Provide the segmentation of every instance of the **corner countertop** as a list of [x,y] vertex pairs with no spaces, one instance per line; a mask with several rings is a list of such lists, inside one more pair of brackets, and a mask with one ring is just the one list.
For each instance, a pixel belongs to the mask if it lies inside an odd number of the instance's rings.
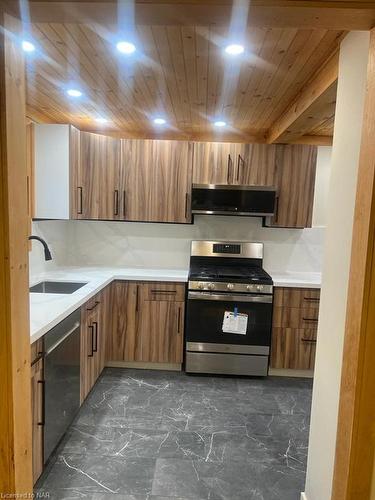
[[[164,281],[177,282],[188,282],[188,269],[116,268],[108,268],[73,267],[69,268],[61,268],[40,275],[31,281],[30,286],[43,281],[67,281],[88,282],[83,287],[71,294],[48,294],[30,293],[30,342],[33,343],[82,305],[88,300],[114,280]],[[321,284],[321,273],[301,273],[269,272],[273,279],[275,287],[289,287],[320,288]]]
[[124,268],[62,268],[40,275],[31,281],[31,286],[42,281],[64,281],[87,282],[82,288],[71,294],[60,294],[30,293],[30,340],[32,344],[88,300],[114,280],[164,281],[177,282],[187,282],[188,270],[166,269]]

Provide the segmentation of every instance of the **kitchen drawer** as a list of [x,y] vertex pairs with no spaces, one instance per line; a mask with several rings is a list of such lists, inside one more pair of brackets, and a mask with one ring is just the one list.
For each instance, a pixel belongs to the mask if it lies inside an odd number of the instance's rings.
[[166,283],[154,282],[152,283],[142,283],[141,288],[142,300],[157,301],[164,301],[185,302],[185,285],[180,283]]
[[319,308],[313,306],[313,307],[309,305],[308,307],[295,308],[289,307],[281,307],[275,306],[273,312],[273,326],[276,327],[305,328],[309,328],[316,329],[318,321]]
[[270,365],[272,368],[285,369],[311,370],[314,369],[316,345],[316,331],[309,329],[281,328],[274,328],[272,334],[271,357]]
[[319,309],[320,293],[320,289],[289,288],[284,288],[276,287],[274,291],[274,306],[279,307],[299,308],[306,307]]

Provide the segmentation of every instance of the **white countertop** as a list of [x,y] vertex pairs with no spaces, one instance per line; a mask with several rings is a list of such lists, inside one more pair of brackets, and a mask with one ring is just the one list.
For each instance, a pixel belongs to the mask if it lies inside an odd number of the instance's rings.
[[321,288],[321,273],[303,272],[268,272],[272,277],[275,287],[287,287],[310,288]]
[[[113,280],[167,281],[174,282],[186,282],[188,278],[188,269],[173,269],[117,268],[73,268],[65,268],[39,275],[36,279],[32,280],[31,285],[44,281],[64,281],[87,282],[87,284],[72,294],[58,294],[30,293],[30,328],[31,344],[37,340],[106,286]],[[273,279],[274,286],[287,287],[321,288],[321,273],[291,273],[269,272]]]

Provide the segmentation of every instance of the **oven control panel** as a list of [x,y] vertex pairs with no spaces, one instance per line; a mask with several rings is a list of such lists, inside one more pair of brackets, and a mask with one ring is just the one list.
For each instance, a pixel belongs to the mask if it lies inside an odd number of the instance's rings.
[[189,290],[213,291],[222,292],[254,293],[267,294],[273,294],[273,285],[256,284],[236,283],[217,282],[197,281],[189,281],[188,286]]

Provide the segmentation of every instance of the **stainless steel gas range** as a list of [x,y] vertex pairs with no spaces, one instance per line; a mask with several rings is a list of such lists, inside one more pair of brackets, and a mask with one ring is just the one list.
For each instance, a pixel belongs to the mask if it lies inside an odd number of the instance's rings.
[[262,269],[263,257],[263,244],[246,242],[193,241],[191,251],[186,320],[186,358],[185,367],[187,372],[264,376],[268,374],[272,321],[273,285],[272,278]]

